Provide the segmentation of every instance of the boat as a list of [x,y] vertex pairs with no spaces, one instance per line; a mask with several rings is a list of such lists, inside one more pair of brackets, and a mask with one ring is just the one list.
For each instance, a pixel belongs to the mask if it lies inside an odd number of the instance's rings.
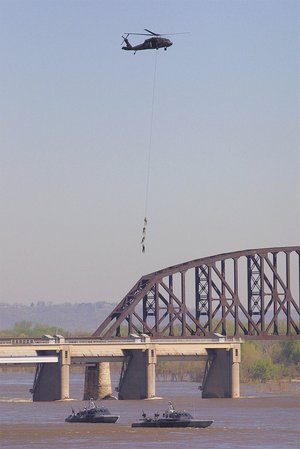
[[210,426],[213,422],[213,420],[202,420],[194,419],[192,415],[188,412],[184,411],[178,411],[174,409],[173,405],[170,401],[168,409],[163,412],[162,417],[160,417],[159,413],[155,413],[153,417],[148,417],[143,411],[142,417],[139,421],[131,424],[131,427],[179,427],[183,428],[184,427],[205,428]]
[[103,407],[98,407],[94,402],[92,398],[89,401],[88,407],[86,407],[82,410],[79,410],[76,414],[73,408],[71,413],[65,420],[65,422],[82,423],[114,423],[118,420],[120,416],[111,414],[107,408]]

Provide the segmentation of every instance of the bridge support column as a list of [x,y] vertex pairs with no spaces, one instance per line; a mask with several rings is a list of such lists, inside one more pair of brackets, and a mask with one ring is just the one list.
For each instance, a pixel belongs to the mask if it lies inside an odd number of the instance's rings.
[[156,351],[153,349],[148,349],[146,350],[130,350],[126,351],[128,359],[123,367],[119,385],[119,399],[146,399],[155,397],[155,378],[156,356]]
[[240,371],[241,353],[241,349],[240,345],[236,345],[230,352],[231,354],[231,398],[239,398],[240,396]]
[[102,362],[90,366],[86,366],[85,375],[84,400],[89,400],[90,398],[99,399],[104,399],[112,396],[112,387],[111,382],[110,367],[109,362]]
[[33,387],[31,391],[33,395],[33,402],[44,401],[52,401],[60,399],[60,368],[59,363],[43,363],[38,365],[37,365],[34,383]]
[[60,355],[58,363],[43,363],[37,365],[34,383],[33,387],[31,391],[33,395],[33,402],[42,401],[52,401],[69,399],[69,379],[70,357],[69,349],[60,351]]
[[149,349],[146,351],[147,363],[147,378],[146,382],[147,394],[147,398],[152,398],[156,396],[156,362],[157,362],[156,355],[156,351],[153,349]]
[[233,349],[216,349],[212,350],[208,349],[209,359],[207,363],[207,368],[205,376],[203,380],[202,395],[203,398],[236,398],[240,397],[240,380],[239,375],[240,353],[240,346],[238,343]]
[[63,350],[60,354],[60,400],[64,400],[69,399],[69,376],[71,360],[69,351],[67,350]]

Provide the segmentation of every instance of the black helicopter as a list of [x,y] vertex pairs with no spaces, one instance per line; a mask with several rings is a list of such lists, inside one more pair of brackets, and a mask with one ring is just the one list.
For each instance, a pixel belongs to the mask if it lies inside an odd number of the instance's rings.
[[[126,37],[122,36],[123,40],[122,45],[124,41],[127,45],[122,47],[123,50],[134,51],[134,55],[137,51],[151,49],[155,49],[164,48],[164,51],[173,44],[170,39],[161,36],[165,36],[168,34],[161,34],[155,33],[147,29],[144,30],[148,33],[125,33]],[[145,40],[142,44],[140,44],[133,46],[129,43],[128,36],[130,35],[138,35],[151,36],[150,38]],[[174,34],[186,34],[184,33],[171,33]]]

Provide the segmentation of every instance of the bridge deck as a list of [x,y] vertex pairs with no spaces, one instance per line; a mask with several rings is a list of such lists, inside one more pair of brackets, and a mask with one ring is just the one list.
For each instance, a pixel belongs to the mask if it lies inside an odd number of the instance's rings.
[[117,341],[117,340],[106,341],[73,339],[67,340],[63,343],[52,343],[46,344],[37,340],[32,340],[31,343],[19,341],[18,343],[15,338],[12,342],[0,340],[0,364],[13,363],[38,363],[58,361],[58,354],[62,351],[67,351],[71,359],[71,363],[86,363],[99,361],[103,360],[108,361],[119,361],[125,359],[127,350],[155,350],[156,356],[166,359],[174,357],[190,358],[205,358],[207,355],[207,349],[231,349],[242,342],[240,339],[227,341],[212,339],[191,339],[153,340],[145,342],[128,340]]

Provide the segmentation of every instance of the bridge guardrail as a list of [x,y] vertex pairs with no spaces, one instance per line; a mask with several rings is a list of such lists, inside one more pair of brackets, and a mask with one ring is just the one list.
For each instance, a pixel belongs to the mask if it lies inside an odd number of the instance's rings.
[[[0,339],[0,345],[43,345],[47,346],[53,344],[53,345],[64,344],[86,344],[95,345],[97,344],[110,345],[114,344],[119,345],[123,343],[127,345],[131,345],[133,346],[140,343],[145,343],[142,339],[122,339],[118,340],[116,339],[106,340],[91,338],[78,338],[66,338],[63,342],[59,340],[55,339],[51,340],[40,338],[10,338]],[[186,343],[198,341],[202,343],[213,343],[220,342],[229,343],[240,342],[243,340],[240,338],[226,338],[213,338],[186,339],[180,338],[172,339],[167,338],[165,339],[151,339],[148,341],[146,343],[170,343],[174,344],[179,343]]]

